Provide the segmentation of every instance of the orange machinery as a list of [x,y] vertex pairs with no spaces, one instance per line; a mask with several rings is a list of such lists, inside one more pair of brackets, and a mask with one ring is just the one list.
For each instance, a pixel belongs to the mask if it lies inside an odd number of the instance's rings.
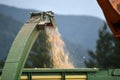
[[116,38],[120,39],[120,0],[97,0],[98,3],[102,9],[108,24],[111,30]]

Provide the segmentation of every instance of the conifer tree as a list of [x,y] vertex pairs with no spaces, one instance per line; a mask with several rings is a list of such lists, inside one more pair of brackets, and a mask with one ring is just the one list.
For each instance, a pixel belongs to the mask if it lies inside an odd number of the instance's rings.
[[4,61],[6,60],[0,60],[0,69],[3,69],[4,65]]
[[107,26],[105,22],[104,25],[102,28],[102,29],[99,30],[99,37],[97,41],[96,42],[96,50],[95,51],[89,50],[88,53],[90,57],[90,59],[86,61],[85,60],[86,67],[94,67],[103,68],[107,68],[112,66],[113,65],[109,62],[110,58],[109,56],[113,54],[114,52],[114,42],[113,35],[107,30]]
[[52,67],[53,67],[53,66],[50,56],[49,50],[51,46],[50,43],[48,43],[47,39],[48,37],[45,31],[42,31],[39,36],[38,38],[34,44],[31,51],[27,61],[25,67],[30,67],[35,68],[33,67],[42,68],[48,67],[46,68]]
[[115,45],[113,54],[109,55],[109,61],[111,65],[110,67],[115,68],[120,68],[120,61],[119,63],[120,59],[120,40],[116,39],[114,39],[114,47]]

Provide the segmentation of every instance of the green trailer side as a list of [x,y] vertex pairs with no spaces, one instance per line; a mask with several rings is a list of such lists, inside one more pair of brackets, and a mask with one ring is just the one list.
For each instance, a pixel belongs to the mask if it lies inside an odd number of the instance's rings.
[[[20,78],[22,80],[120,80],[120,72],[119,74],[120,69],[110,69],[104,70],[106,69],[102,70],[103,69],[99,70],[98,68],[87,68],[71,69],[62,69],[46,68],[33,68],[35,69],[27,68],[29,69],[24,69],[22,70],[22,74]],[[0,75],[2,72],[2,70],[0,70]]]

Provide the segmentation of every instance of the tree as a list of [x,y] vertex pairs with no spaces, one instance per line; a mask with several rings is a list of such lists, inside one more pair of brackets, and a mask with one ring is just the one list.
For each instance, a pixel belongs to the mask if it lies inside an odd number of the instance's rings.
[[113,55],[114,55],[114,51],[115,47],[113,35],[107,30],[107,26],[105,22],[104,25],[102,28],[102,29],[99,30],[99,37],[97,41],[95,42],[97,43],[95,52],[91,50],[88,51],[88,53],[90,57],[90,59],[86,61],[85,60],[86,67],[94,67],[105,68],[109,68],[113,67],[113,63],[112,65],[110,61],[110,56]]
[[119,63],[120,59],[120,40],[116,39],[114,39],[114,45],[115,45],[114,49],[114,53],[110,55],[109,56],[109,61],[112,66],[110,67],[115,68],[120,68],[120,61]]
[[4,65],[4,61],[6,60],[0,60],[0,69],[3,69]]
[[50,56],[49,50],[51,46],[49,42],[47,41],[48,39],[48,37],[45,31],[42,31],[39,36],[38,38],[34,44],[31,51],[27,61],[25,65],[25,67],[33,67],[31,68],[35,67],[40,68],[49,67],[53,67],[53,66]]

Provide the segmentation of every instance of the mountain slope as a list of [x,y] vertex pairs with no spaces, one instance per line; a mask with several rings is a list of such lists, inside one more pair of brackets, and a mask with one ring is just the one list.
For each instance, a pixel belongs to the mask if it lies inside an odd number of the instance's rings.
[[[68,15],[70,16],[62,15],[55,15],[56,21],[60,32],[63,38],[68,46],[68,50],[70,51],[70,56],[77,67],[83,66],[84,65],[83,60],[88,57],[87,54],[87,49],[95,49],[96,40],[98,35],[98,30],[103,24],[103,20],[100,19],[95,17],[89,16],[80,16]],[[22,26],[29,18],[29,12],[33,12],[37,10],[23,9],[17,8],[4,5],[0,5],[0,29],[1,27],[0,32],[0,50],[1,54],[0,55],[0,60],[1,58],[1,57],[5,57],[7,54],[14,38],[16,34]]]
[[35,10],[26,9],[22,9],[9,6],[3,5],[1,3],[0,8],[0,13],[11,17],[18,21],[23,23],[28,19],[30,12],[35,12]]
[[93,49],[95,48],[96,40],[98,35],[98,31],[101,26],[103,25],[103,21],[100,19],[95,17],[89,16],[62,16],[58,15],[60,16],[56,16],[56,18],[60,32],[64,38],[68,39],[70,42],[77,44],[79,44],[87,49]]
[[[87,49],[94,49],[95,47],[96,42],[95,42],[97,38],[98,33],[98,29],[103,25],[103,20],[100,19],[95,17],[89,16],[84,16],[86,15],[82,16],[83,15],[79,16],[69,15],[70,16],[62,15],[55,15],[56,21],[58,25],[60,33],[62,34],[62,36],[71,42],[76,43],[74,44],[79,44]],[[29,12],[33,12],[37,10],[23,9],[21,9],[13,7],[2,5],[0,5],[0,13],[7,15],[12,17],[18,21],[23,22],[21,23],[25,23],[29,17]]]
[[22,25],[23,24],[15,20],[11,17],[6,16],[2,14],[0,14],[0,59],[5,58],[13,41],[20,28]]

